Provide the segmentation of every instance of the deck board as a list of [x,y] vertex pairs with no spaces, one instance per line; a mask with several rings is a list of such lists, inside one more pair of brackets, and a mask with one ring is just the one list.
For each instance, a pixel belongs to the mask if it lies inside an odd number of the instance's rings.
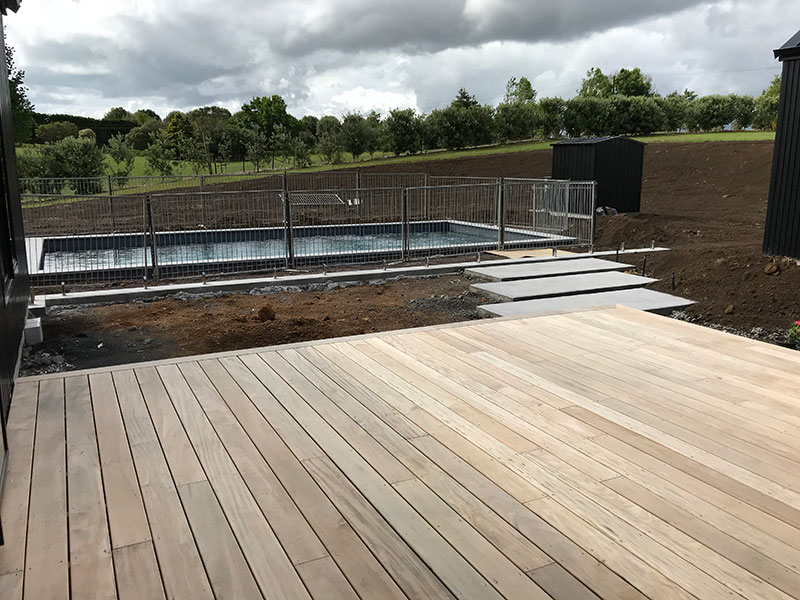
[[10,447],[7,484],[0,508],[8,544],[0,549],[0,596],[11,598],[409,598],[800,599],[800,358],[791,351],[618,306],[564,314],[476,322],[34,378],[18,382],[8,426]]

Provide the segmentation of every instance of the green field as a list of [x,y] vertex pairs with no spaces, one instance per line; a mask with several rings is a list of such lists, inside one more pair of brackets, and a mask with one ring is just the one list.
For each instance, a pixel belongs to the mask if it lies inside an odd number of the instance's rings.
[[[554,141],[534,141],[501,145],[495,145],[456,151],[430,151],[418,154],[396,157],[384,153],[382,157],[369,160],[351,161],[334,164],[323,164],[321,157],[312,155],[314,166],[301,170],[305,172],[377,166],[404,163],[416,163],[431,160],[454,159],[466,157],[547,149]],[[727,141],[765,141],[774,140],[774,132],[756,131],[742,131],[736,132],[658,134],[634,138],[647,143],[685,143]],[[231,174],[256,171],[251,162],[231,162],[226,165],[224,173]],[[131,176],[148,176],[147,163],[144,157],[137,155]],[[176,170],[176,175],[194,175],[195,171],[189,163],[183,163]],[[286,166],[276,159],[276,170],[293,170],[291,161],[287,161]],[[16,148],[18,153],[31,152],[33,147],[24,146]],[[262,166],[261,172],[270,170]]]

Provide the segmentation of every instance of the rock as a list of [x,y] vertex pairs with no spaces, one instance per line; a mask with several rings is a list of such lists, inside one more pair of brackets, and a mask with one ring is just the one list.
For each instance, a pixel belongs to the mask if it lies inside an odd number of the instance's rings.
[[735,309],[734,305],[729,305],[723,310],[724,314],[728,315],[733,313]]
[[142,345],[147,346],[151,344],[152,344],[153,340],[151,338],[147,338],[143,340]]
[[768,275],[772,275],[776,274],[780,272],[780,268],[778,264],[777,263],[769,262],[764,268],[764,272]]
[[138,327],[134,325],[128,328],[128,331],[133,332],[139,330],[139,327]]

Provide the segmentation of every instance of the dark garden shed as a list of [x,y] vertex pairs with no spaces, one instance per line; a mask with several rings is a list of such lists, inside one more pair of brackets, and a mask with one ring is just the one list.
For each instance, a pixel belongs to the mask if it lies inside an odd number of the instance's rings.
[[763,250],[765,254],[800,258],[800,30],[785,44],[774,52],[776,58],[783,63],[781,86],[768,204],[766,217]]
[[612,207],[622,213],[638,213],[640,209],[644,150],[645,144],[634,139],[623,137],[599,137],[565,140],[553,144],[552,179],[559,179],[597,181],[596,205]]

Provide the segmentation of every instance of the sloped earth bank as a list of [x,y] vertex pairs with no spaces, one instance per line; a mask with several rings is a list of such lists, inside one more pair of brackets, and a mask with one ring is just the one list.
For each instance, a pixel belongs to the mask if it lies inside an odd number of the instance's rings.
[[[772,153],[772,142],[719,142],[680,144],[652,144],[646,147],[641,214],[598,218],[597,248],[649,246],[652,242],[672,248],[671,252],[647,255],[647,274],[661,279],[653,288],[696,300],[684,318],[758,338],[780,341],[789,325],[800,317],[800,269],[794,260],[764,257],[761,249]],[[433,279],[405,280],[326,291],[318,290],[259,295],[232,295],[200,299],[176,298],[153,302],[63,310],[45,320],[45,345],[26,360],[24,366],[28,373],[98,366],[285,343],[466,320],[477,316],[475,308],[482,300],[467,292],[469,282],[462,277],[448,276]],[[550,173],[551,151],[538,151],[375,167],[380,172],[426,171],[433,175],[505,176],[543,177]],[[643,255],[624,258],[641,269]]]
[[[637,215],[598,218],[597,249],[613,249],[624,243],[628,248],[648,246],[653,242],[673,249],[667,253],[648,255],[647,274],[661,279],[653,288],[681,295],[697,302],[686,314],[692,320],[767,339],[781,338],[791,323],[800,318],[800,270],[795,261],[765,256],[761,253],[773,146],[772,142],[713,142],[709,143],[653,143],[646,146],[641,213]],[[552,155],[549,150],[413,164],[435,175],[454,175],[538,177],[549,175]],[[641,268],[643,257],[625,257]],[[671,285],[675,273],[675,290]]]

